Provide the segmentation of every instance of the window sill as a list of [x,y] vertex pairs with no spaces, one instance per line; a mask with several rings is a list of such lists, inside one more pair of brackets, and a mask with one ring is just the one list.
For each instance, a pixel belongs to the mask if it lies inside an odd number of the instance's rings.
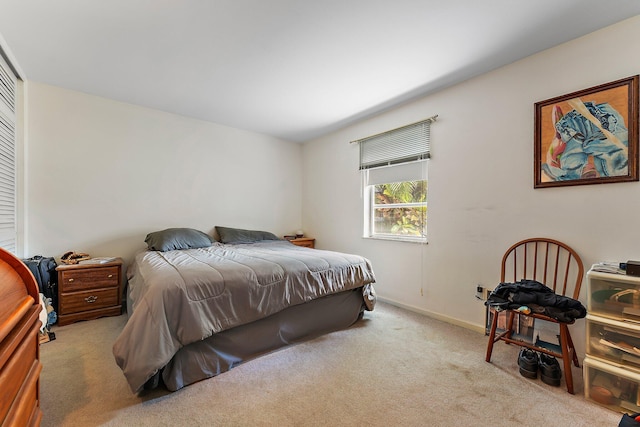
[[385,236],[376,235],[374,236],[363,236],[363,239],[378,240],[394,241],[398,242],[409,243],[428,244],[427,238],[413,237],[407,237]]

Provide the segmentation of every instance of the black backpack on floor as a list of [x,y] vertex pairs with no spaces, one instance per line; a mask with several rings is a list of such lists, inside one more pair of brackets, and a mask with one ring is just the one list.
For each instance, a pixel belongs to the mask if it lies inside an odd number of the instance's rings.
[[45,298],[49,298],[54,311],[57,313],[58,309],[58,287],[57,278],[58,278],[56,270],[57,264],[53,257],[45,257],[39,255],[26,259],[22,260],[33,274],[38,284],[39,292],[43,294]]

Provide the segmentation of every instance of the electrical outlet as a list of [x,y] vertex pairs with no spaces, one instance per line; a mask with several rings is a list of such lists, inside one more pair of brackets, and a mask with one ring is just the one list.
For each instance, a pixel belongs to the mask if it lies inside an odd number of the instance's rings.
[[475,297],[480,300],[484,300],[484,287],[480,284],[479,283],[476,287],[476,292]]

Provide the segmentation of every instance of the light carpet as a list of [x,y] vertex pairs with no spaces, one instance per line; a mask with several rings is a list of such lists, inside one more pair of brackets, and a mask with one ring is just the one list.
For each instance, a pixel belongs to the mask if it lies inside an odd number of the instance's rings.
[[622,415],[584,400],[581,369],[574,368],[576,395],[569,395],[564,387],[554,387],[520,376],[517,367],[518,348],[500,343],[495,346],[492,363],[485,363],[486,336],[384,303],[378,303],[374,312],[367,312],[363,320],[349,329],[332,333],[276,351],[247,362],[217,377],[199,382],[174,393],[158,390],[137,395],[131,392],[111,353],[111,346],[126,321],[126,316],[111,317],[53,328],[57,339],[41,346],[42,373],[40,390],[43,426],[533,426],[617,426]]

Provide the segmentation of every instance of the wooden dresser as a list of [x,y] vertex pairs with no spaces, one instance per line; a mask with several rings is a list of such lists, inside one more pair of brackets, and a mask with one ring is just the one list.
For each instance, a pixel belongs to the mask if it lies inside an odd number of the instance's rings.
[[20,260],[10,253],[0,248],[0,426],[39,426],[42,418],[39,401],[39,377],[42,367],[39,358],[39,331],[41,324],[39,316],[42,307],[39,303],[38,288],[35,279],[30,271]]
[[121,315],[122,269],[122,259],[117,258],[113,261],[102,264],[91,264],[59,265],[56,269],[58,273],[58,299],[59,303],[58,324],[62,326],[78,321],[94,319],[105,316]]

